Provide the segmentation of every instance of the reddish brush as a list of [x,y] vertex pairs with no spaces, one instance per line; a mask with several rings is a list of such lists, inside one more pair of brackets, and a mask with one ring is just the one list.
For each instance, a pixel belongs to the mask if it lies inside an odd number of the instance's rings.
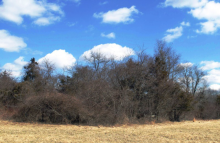
[[151,121],[151,124],[154,125],[155,125],[155,121]]
[[194,118],[193,121],[194,122],[197,120]]

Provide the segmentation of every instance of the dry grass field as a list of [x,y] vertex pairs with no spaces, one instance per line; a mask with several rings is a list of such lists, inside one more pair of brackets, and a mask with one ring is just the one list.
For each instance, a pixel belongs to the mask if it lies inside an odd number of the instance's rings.
[[202,142],[206,143],[210,142],[220,142],[220,120],[206,121],[197,121],[195,122],[189,121],[177,123],[172,123],[170,122],[152,125],[128,125],[109,127],[105,127],[101,126],[97,127],[93,126],[86,126],[64,125],[51,125],[23,123],[17,123],[8,121],[4,121],[0,120],[0,142],[63,142],[83,142],[81,143],[90,142],[103,142],[101,143],[110,142],[118,143],[137,142],[147,142],[151,143],[154,142],[158,143],[163,142],[171,142],[175,143],[182,142]]

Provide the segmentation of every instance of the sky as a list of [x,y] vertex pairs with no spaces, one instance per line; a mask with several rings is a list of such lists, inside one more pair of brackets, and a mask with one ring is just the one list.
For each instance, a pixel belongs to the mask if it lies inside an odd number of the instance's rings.
[[177,52],[181,55],[181,62],[197,65],[207,73],[206,77],[211,89],[220,90],[220,7],[220,0],[155,0],[151,1],[141,0],[49,0],[0,0],[0,56],[1,54],[0,66],[1,70],[11,70],[13,77],[20,77],[23,66],[34,57],[40,64],[46,59],[53,62],[57,69],[61,69],[73,65],[77,62],[83,61],[90,58],[92,52],[98,52],[109,58],[113,58],[118,61],[122,60],[125,57],[135,55],[138,50],[145,48],[148,55],[153,55],[157,40],[163,40]]

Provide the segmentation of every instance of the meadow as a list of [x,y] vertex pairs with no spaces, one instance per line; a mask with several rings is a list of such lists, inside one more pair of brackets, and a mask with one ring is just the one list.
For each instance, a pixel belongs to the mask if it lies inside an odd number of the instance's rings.
[[33,123],[22,123],[0,120],[0,142],[83,142],[81,143],[90,142],[113,142],[117,143],[138,142],[150,142],[148,143],[157,142],[171,142],[175,143],[180,142],[202,142],[206,143],[211,142],[220,142],[220,120],[200,121],[192,122],[194,121],[174,122],[170,122],[154,124],[147,124],[137,125],[133,124],[123,125],[118,125],[109,127],[99,126],[93,126],[71,125],[56,125]]

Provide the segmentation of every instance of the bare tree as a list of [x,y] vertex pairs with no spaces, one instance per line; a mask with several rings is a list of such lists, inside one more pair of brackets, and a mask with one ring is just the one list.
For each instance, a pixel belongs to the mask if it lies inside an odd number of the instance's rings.
[[[189,65],[178,65],[182,68],[181,73],[181,75],[179,79],[180,82],[183,86],[185,90],[185,91],[191,93],[194,97],[199,88],[202,88],[203,82],[204,84],[205,80],[203,77],[207,74],[200,69],[199,68],[198,66],[194,65],[193,66]],[[203,86],[204,87],[205,87],[207,86]]]
[[47,59],[46,58],[43,62],[43,63],[40,64],[40,75],[38,80],[41,80],[42,83],[41,83],[44,89],[45,90],[49,92],[50,92],[56,89],[57,79],[57,78],[54,73],[56,69],[55,70],[55,66],[56,65],[52,64],[52,62]]
[[84,56],[84,59],[90,63],[91,65],[92,63],[92,65],[95,70],[96,71],[97,71],[110,61],[110,60],[105,57],[104,55],[99,52],[91,52],[91,56],[90,57]]

